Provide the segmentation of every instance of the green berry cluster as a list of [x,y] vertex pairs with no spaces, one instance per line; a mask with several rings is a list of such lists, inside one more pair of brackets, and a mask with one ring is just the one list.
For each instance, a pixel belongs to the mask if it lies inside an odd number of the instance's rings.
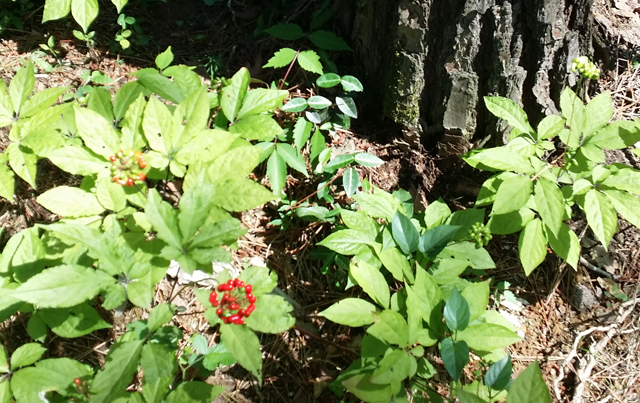
[[143,153],[139,151],[125,150],[127,151],[120,150],[117,154],[110,157],[111,164],[111,173],[113,182],[117,183],[124,186],[133,186],[135,181],[142,181],[146,179],[145,173],[143,172],[147,165]]
[[471,239],[475,242],[477,249],[487,245],[492,238],[491,232],[490,232],[489,228],[484,225],[486,224],[480,223],[475,223],[469,231],[469,235]]
[[590,79],[597,80],[599,77],[600,71],[592,61],[591,63],[586,56],[582,56],[574,59],[572,63],[572,71],[577,71],[585,77]]
[[565,153],[565,167],[568,168],[572,165],[577,165],[578,163],[576,159],[575,158],[577,151],[578,150],[567,150]]

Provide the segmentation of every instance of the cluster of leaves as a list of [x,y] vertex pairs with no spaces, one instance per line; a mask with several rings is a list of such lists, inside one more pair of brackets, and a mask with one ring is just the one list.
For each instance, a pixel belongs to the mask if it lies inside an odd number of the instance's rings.
[[508,234],[520,232],[518,247],[521,262],[527,275],[543,262],[548,251],[547,245],[571,266],[576,269],[580,255],[580,239],[565,222],[574,216],[574,204],[580,208],[595,236],[606,248],[618,228],[617,212],[636,227],[640,227],[640,172],[624,164],[606,164],[605,150],[624,149],[640,141],[640,120],[609,122],[613,113],[611,95],[607,92],[598,95],[585,105],[569,87],[562,94],[560,101],[562,115],[547,116],[539,123],[537,131],[531,126],[524,111],[511,100],[500,97],[484,97],[487,108],[496,116],[506,120],[513,127],[508,144],[502,147],[474,150],[464,155],[464,160],[472,166],[483,170],[498,172],[483,184],[475,206],[492,205],[488,227],[493,234]]
[[[444,202],[436,201],[422,213],[414,215],[411,201],[374,188],[373,193],[361,192],[353,195],[358,211],[342,209],[340,217],[345,224],[318,244],[340,254],[352,256],[349,267],[349,286],[358,285],[372,302],[364,298],[345,298],[319,313],[333,322],[352,327],[368,326],[361,344],[361,356],[335,380],[333,387],[338,392],[345,388],[360,399],[370,402],[405,401],[408,394],[417,398],[427,396],[433,401],[443,401],[430,386],[428,381],[436,372],[424,349],[437,345],[446,369],[454,381],[453,390],[463,402],[487,402],[504,397],[510,385],[511,369],[510,358],[504,354],[504,348],[520,340],[513,326],[496,311],[487,310],[490,291],[488,282],[475,282],[460,278],[461,274],[495,268],[494,264],[487,251],[467,241],[470,231],[476,223],[476,213],[461,211],[452,214]],[[493,362],[483,383],[478,380],[463,386],[459,383],[460,375],[470,359],[470,350],[487,362]],[[539,368],[536,380],[512,385],[509,394],[519,395],[534,386],[536,393],[549,399],[545,384],[540,382]]]
[[[247,177],[259,163],[260,149],[246,140],[253,134],[221,126],[209,128],[212,104],[217,124],[263,115],[280,106],[284,97],[278,90],[247,90],[248,78],[241,92],[233,80],[222,85],[219,93],[206,91],[198,76],[185,66],[169,66],[173,58],[169,50],[156,59],[159,68],[138,72],[139,80],[123,85],[113,97],[105,88],[93,88],[84,101],[51,106],[67,88],[50,89],[31,95],[35,78],[30,62],[15,75],[7,90],[0,80],[0,124],[11,127],[10,140],[1,168],[2,196],[13,201],[14,178],[9,166],[35,188],[37,158],[46,158],[66,172],[84,177],[79,187],[59,186],[38,195],[37,202],[62,218],[58,223],[27,228],[10,238],[0,258],[0,321],[17,313],[30,314],[26,331],[34,341],[14,351],[8,365],[2,349],[0,401],[34,402],[41,396],[55,402],[90,397],[92,402],[210,402],[221,389],[187,379],[185,370],[199,360],[176,361],[177,343],[182,337],[179,328],[164,325],[172,320],[176,307],[166,303],[153,308],[148,320],[131,323],[128,331],[109,351],[104,368],[94,376],[93,370],[69,359],[40,360],[46,350],[42,345],[50,331],[61,337],[75,338],[109,326],[96,311],[96,303],[108,310],[129,305],[150,309],[156,284],[163,278],[172,259],[186,272],[212,272],[211,261],[230,261],[229,249],[246,230],[230,213],[245,211],[275,198],[271,192]],[[254,313],[240,326],[221,322],[209,300],[210,290],[196,289],[197,298],[208,309],[205,316],[212,326],[220,325],[222,350],[260,379],[262,363],[259,340],[254,331],[276,333],[292,327],[291,305],[280,296],[270,294],[278,278],[266,268],[251,267],[242,272],[240,280],[253,284]],[[176,177],[183,178],[182,194],[176,206],[164,201],[159,192],[166,180]],[[135,169],[136,179],[129,187],[113,182],[113,169]],[[141,392],[125,392],[140,367],[144,371]],[[204,369],[215,370],[214,359],[209,359]],[[217,277],[217,281],[229,281],[228,272]],[[164,102],[154,95],[155,91],[170,102]],[[178,369],[182,369],[183,377],[175,378]],[[217,364],[230,361],[223,356]]]

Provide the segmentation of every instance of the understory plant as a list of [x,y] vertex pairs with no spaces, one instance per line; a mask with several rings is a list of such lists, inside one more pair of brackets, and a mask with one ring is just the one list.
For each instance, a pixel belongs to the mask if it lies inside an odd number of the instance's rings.
[[[278,91],[239,90],[240,84],[232,80],[221,87],[220,94],[208,90],[187,66],[169,66],[173,57],[168,51],[157,59],[159,69],[139,72],[139,80],[123,85],[114,96],[104,88],[94,88],[84,101],[51,106],[67,88],[41,91],[30,97],[35,79],[31,63],[20,69],[7,90],[0,80],[0,116],[3,126],[11,126],[3,171],[7,200],[13,201],[13,177],[6,161],[22,177],[27,171],[29,183],[36,183],[35,159],[46,158],[64,171],[82,177],[79,187],[64,185],[52,188],[37,196],[37,201],[61,219],[56,223],[35,225],[10,237],[0,257],[0,321],[16,314],[28,316],[27,333],[33,341],[8,351],[0,349],[0,402],[31,403],[37,401],[146,402],[211,402],[223,389],[189,378],[187,370],[195,366],[205,377],[219,365],[241,364],[261,382],[262,355],[256,332],[278,333],[293,326],[292,307],[283,297],[272,293],[278,277],[266,267],[247,267],[236,280],[225,272],[217,276],[218,285],[215,292],[192,283],[208,322],[220,330],[219,347],[210,349],[198,338],[197,349],[204,357],[178,359],[182,331],[169,323],[185,308],[172,303],[177,293],[167,302],[153,306],[154,291],[173,259],[189,275],[197,270],[212,274],[212,262],[229,262],[238,238],[247,231],[232,213],[245,211],[275,198],[269,190],[248,177],[259,163],[260,150],[245,139],[252,136],[223,128],[210,128],[212,107],[232,120],[270,112],[280,106],[283,98]],[[128,305],[151,310],[147,319],[127,324],[128,331],[110,347],[103,368],[92,368],[68,358],[46,358],[46,341],[52,333],[63,338],[76,338],[110,326],[97,310],[124,310]],[[179,201],[167,198],[168,185],[181,178]],[[25,154],[35,161],[30,166],[17,165],[16,157]],[[144,375],[134,392],[127,389],[141,368]]]
[[[461,402],[488,402],[503,399],[509,390],[509,401],[550,401],[537,364],[530,369],[531,377],[511,385],[511,360],[503,349],[520,340],[513,325],[496,311],[487,310],[490,295],[489,282],[474,279],[473,274],[496,267],[486,250],[469,241],[471,235],[477,232],[477,214],[464,211],[452,213],[443,201],[433,202],[423,213],[414,214],[411,200],[401,199],[374,187],[372,192],[359,192],[353,196],[358,210],[342,209],[340,217],[344,224],[318,244],[340,254],[351,256],[348,275],[349,286],[357,285],[365,292],[363,296],[342,299],[319,314],[334,322],[355,328],[366,327],[361,343],[361,356],[337,377],[332,388],[340,395],[344,388],[366,402],[402,402],[411,397],[416,401],[444,402],[428,381],[436,375],[434,352],[438,355],[451,379],[451,398],[457,396]],[[485,374],[472,382],[462,382],[463,369],[472,362],[472,352],[488,369]],[[517,400],[517,396],[531,391],[542,400]],[[470,279],[461,278],[461,274],[471,274]]]
[[[483,184],[476,202],[476,207],[492,205],[487,225],[491,233],[503,235],[520,232],[518,244],[519,257],[527,275],[542,263],[550,248],[572,267],[576,269],[580,256],[580,241],[583,234],[579,235],[567,224],[580,210],[586,219],[589,228],[606,249],[618,228],[618,214],[636,227],[640,227],[640,171],[621,163],[607,164],[606,150],[626,149],[640,141],[640,120],[610,122],[613,114],[612,100],[609,92],[601,93],[585,104],[568,86],[560,97],[561,115],[551,115],[544,118],[535,130],[529,122],[525,112],[509,99],[501,97],[485,97],[485,103],[489,111],[513,126],[506,146],[469,151],[462,159],[475,168],[496,173]],[[574,69],[583,74],[583,78],[597,78],[599,71],[587,60],[580,58],[574,61]]]

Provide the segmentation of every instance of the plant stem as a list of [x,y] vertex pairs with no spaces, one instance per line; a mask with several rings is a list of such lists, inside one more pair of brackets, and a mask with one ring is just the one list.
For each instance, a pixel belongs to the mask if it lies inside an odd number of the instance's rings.
[[292,67],[296,61],[298,56],[300,52],[300,50],[299,49],[294,57],[294,58],[290,64],[288,69],[278,88],[280,90],[281,90],[292,68]]

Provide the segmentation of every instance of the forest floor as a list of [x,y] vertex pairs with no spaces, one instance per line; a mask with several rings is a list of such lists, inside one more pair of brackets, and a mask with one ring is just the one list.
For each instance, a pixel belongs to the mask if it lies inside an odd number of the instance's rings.
[[[487,247],[498,267],[486,275],[494,278],[493,286],[503,281],[517,300],[512,303],[496,290],[492,297],[493,305],[517,322],[526,338],[510,348],[516,372],[535,360],[539,360],[554,402],[640,402],[640,308],[633,303],[640,283],[640,232],[622,220],[619,234],[615,236],[607,252],[586,233],[583,254],[584,260],[616,276],[614,281],[597,276],[583,264],[575,272],[551,255],[529,278],[524,275],[516,252],[517,236],[496,237]],[[41,24],[41,8],[34,11],[23,29],[7,29],[0,37],[0,78],[9,82],[23,59],[31,58],[50,34],[55,36],[60,62],[50,55],[38,56],[53,66],[52,72],[38,71],[36,89],[70,85],[74,88],[84,85],[83,71],[100,71],[112,79],[114,89],[133,79],[127,74],[153,65],[155,56],[171,45],[177,62],[194,66],[206,80],[213,73],[227,77],[243,66],[250,69],[251,76],[269,82],[281,78],[282,70],[265,70],[260,68],[282,44],[266,35],[255,36],[256,18],[266,13],[261,1],[223,2],[207,7],[202,0],[183,1],[176,8],[171,0],[166,3],[150,3],[148,11],[133,4],[124,11],[145,19],[141,26],[148,45],[134,46],[132,55],[117,54],[110,48],[118,28],[113,7],[101,15],[91,28],[97,32],[95,49],[72,37],[70,20]],[[262,388],[240,367],[218,369],[206,381],[228,387],[220,401],[239,402],[340,402],[328,387],[337,374],[357,358],[362,332],[320,319],[316,313],[355,290],[341,291],[335,287],[333,273],[321,274],[322,262],[312,255],[315,243],[331,229],[327,223],[298,223],[285,231],[267,224],[277,216],[277,206],[270,205],[241,214],[242,222],[249,230],[234,257],[237,268],[249,260],[267,265],[280,276],[279,288],[298,303],[295,328],[283,334],[262,336],[264,364]],[[410,191],[419,207],[442,197],[453,209],[470,208],[485,177],[454,158],[441,159],[434,150],[408,148],[394,128],[356,120],[351,132],[344,132],[331,139],[332,145],[346,152],[361,150],[373,153],[387,162],[379,168],[359,168],[361,176],[389,192],[400,187]],[[593,92],[612,91],[616,119],[640,118],[640,68],[636,34],[640,35],[639,8],[631,2],[598,0],[595,21],[600,37],[606,41],[610,64]],[[78,182],[76,178],[63,173],[43,159],[38,168],[49,173],[35,189],[18,179],[15,202],[0,201],[0,224],[4,229],[2,244],[15,233],[35,223],[49,222],[57,218],[36,203],[34,196],[51,187]],[[147,314],[132,308],[116,318],[102,312],[113,327],[73,341],[52,336],[46,340],[51,356],[66,355],[94,365],[102,365],[109,346],[125,331],[124,325]],[[203,309],[188,290],[173,301],[188,309],[173,322],[184,330],[185,340],[196,331],[205,334],[213,344],[217,336],[200,314]],[[18,345],[26,342],[26,317],[16,316],[0,326],[0,340]],[[299,200],[315,190],[315,182],[301,177],[290,177],[290,198]],[[299,1],[287,15],[298,20],[311,14],[320,1]],[[168,301],[176,280],[169,276],[159,284],[154,302]],[[448,389],[446,370],[439,364],[435,384],[442,392]],[[639,167],[638,160],[624,151],[609,157]],[[298,71],[288,79],[290,83],[305,82],[304,72]],[[339,57],[337,64],[347,73],[349,62],[348,55]],[[579,219],[572,226],[579,233],[586,223]]]

